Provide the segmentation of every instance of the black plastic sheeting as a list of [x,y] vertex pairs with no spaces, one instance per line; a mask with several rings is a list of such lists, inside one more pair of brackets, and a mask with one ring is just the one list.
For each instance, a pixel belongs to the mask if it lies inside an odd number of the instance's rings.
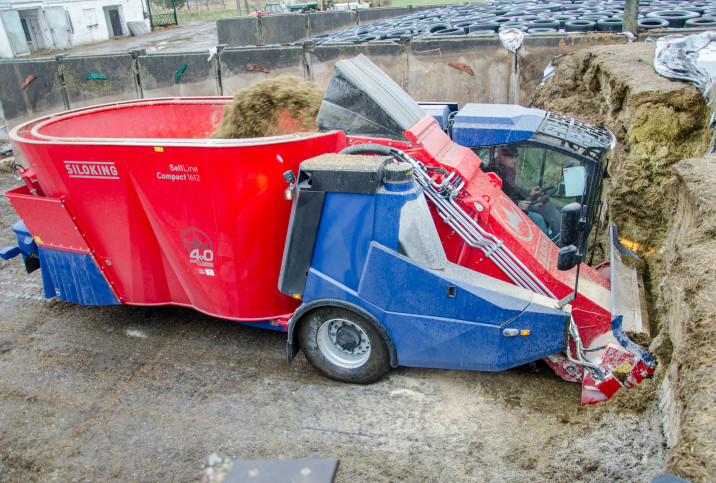
[[[513,28],[528,33],[610,31],[621,32],[625,1],[571,0],[550,1],[546,0],[496,0],[489,2],[450,6],[417,12],[402,16],[348,28],[342,31],[319,35],[308,39],[299,40],[294,44],[302,44],[310,39],[317,44],[328,42],[367,42],[372,40],[395,39],[408,35],[414,38],[475,35]],[[716,0],[691,2],[666,0],[654,1],[645,0],[639,3],[639,30],[661,28],[716,28]]]
[[340,61],[336,63],[316,120],[318,127],[323,130],[334,129],[343,130],[348,136],[359,135],[382,137],[399,140],[405,140],[403,133],[420,120],[426,114],[406,92],[401,89],[396,83],[366,57],[362,54],[352,59]]

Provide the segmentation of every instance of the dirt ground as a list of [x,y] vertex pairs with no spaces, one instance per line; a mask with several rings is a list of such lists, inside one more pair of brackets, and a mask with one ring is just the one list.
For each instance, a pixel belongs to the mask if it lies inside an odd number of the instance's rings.
[[[619,402],[581,408],[579,385],[562,381],[541,363],[535,373],[527,366],[500,373],[398,368],[378,383],[368,386],[347,385],[329,380],[316,373],[301,354],[290,366],[285,360],[285,335],[212,318],[188,309],[169,307],[147,308],[126,306],[86,307],[43,298],[39,271],[27,276],[18,258],[0,265],[0,481],[198,481],[207,455],[217,451],[235,458],[340,457],[338,481],[647,481],[664,472],[665,444],[655,403],[627,406]],[[14,243],[10,227],[17,217],[5,196],[0,201],[0,247]],[[10,175],[0,175],[0,190],[4,192],[18,184]]]

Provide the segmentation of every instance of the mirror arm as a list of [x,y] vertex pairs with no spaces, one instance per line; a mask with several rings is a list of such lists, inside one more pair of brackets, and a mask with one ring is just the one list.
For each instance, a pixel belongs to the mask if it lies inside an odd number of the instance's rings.
[[581,262],[577,262],[577,269],[575,279],[575,284],[574,291],[572,292],[562,299],[558,301],[558,306],[561,310],[561,308],[575,300],[578,292],[578,285],[580,270]]
[[578,293],[578,286],[581,264],[583,257],[583,253],[582,253],[584,242],[584,228],[586,225],[586,208],[583,204],[578,224],[579,228],[579,241],[577,247],[577,258],[578,256],[577,268],[575,276],[575,284],[573,292],[562,299],[558,301],[558,307],[561,308],[575,300]]

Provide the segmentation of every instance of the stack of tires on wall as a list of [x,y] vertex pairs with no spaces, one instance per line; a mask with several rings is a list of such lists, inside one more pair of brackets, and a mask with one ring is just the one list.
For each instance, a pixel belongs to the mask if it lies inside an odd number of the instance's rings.
[[[366,42],[374,40],[395,39],[408,35],[417,38],[448,36],[482,35],[508,28],[515,28],[528,34],[558,32],[621,32],[625,1],[571,0],[496,0],[491,2],[451,6],[422,11],[351,28],[298,41],[295,44],[302,44],[307,40],[312,40],[317,44],[328,42]],[[716,28],[716,0],[694,2],[675,0],[647,0],[639,2],[639,30],[671,28]]]

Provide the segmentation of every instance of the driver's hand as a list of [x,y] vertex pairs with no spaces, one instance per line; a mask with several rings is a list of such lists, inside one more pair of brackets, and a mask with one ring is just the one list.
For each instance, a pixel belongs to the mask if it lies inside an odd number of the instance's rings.
[[528,209],[531,203],[531,202],[527,200],[523,200],[523,201],[518,202],[518,207],[522,210],[526,212]]
[[542,194],[542,191],[540,187],[538,185],[530,190],[530,196],[533,198],[535,198]]

